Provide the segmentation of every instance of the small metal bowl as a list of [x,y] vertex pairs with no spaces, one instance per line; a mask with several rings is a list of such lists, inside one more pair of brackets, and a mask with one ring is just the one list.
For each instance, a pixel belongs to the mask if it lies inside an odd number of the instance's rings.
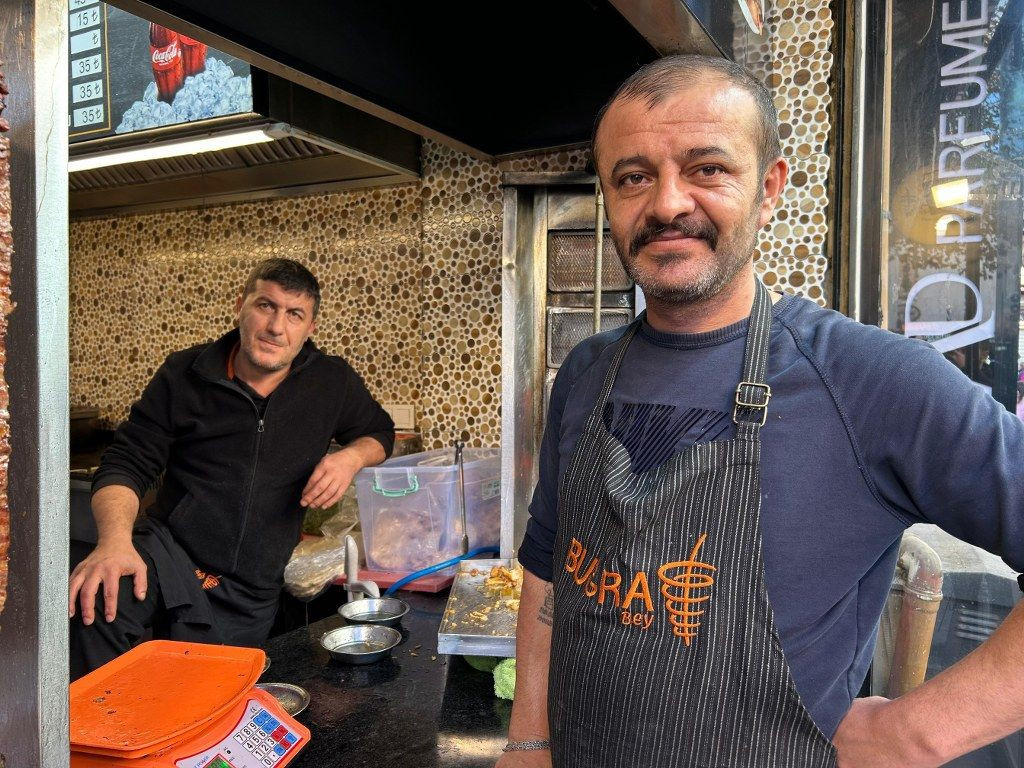
[[328,652],[332,659],[346,663],[357,665],[373,663],[390,655],[392,649],[400,643],[402,636],[399,631],[389,627],[371,624],[364,625],[349,625],[335,629],[324,634],[321,639],[321,644]]
[[338,613],[350,623],[355,624],[374,624],[389,627],[393,627],[399,624],[402,618],[409,610],[409,605],[399,598],[371,598],[358,600],[342,604],[338,609]]
[[256,687],[274,696],[287,714],[295,716],[305,710],[310,701],[309,693],[299,686],[286,683],[268,682],[270,683],[257,683]]

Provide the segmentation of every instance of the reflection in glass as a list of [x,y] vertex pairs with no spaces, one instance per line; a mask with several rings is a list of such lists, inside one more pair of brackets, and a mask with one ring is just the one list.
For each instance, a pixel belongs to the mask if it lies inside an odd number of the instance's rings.
[[1006,0],[986,3],[892,3],[892,37],[889,142],[885,209],[889,211],[883,258],[885,289],[884,324],[895,332],[926,339],[1010,410],[1015,410],[1021,368],[1020,317],[1024,160],[1024,45],[1021,22],[1024,0]]

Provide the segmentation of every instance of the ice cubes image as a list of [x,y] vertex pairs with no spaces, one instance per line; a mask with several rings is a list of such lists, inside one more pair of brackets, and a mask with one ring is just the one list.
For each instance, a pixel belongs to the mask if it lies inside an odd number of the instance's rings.
[[145,129],[224,115],[248,112],[252,110],[252,89],[251,76],[236,76],[229,65],[211,56],[206,59],[206,69],[195,75],[187,77],[171,104],[158,100],[156,82],[149,82],[141,101],[136,101],[124,114],[114,133],[120,134]]

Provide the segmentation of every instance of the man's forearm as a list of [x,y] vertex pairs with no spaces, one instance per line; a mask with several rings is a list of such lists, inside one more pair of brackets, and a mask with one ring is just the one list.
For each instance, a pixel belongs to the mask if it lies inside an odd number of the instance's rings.
[[956,664],[886,707],[887,713],[904,733],[910,747],[918,754],[934,759],[938,765],[1006,736],[1024,727],[1024,603],[1018,603],[1001,625],[982,645]]
[[344,446],[339,453],[343,453],[352,460],[357,471],[365,467],[374,466],[384,461],[387,457],[384,448],[379,441],[371,437],[360,437]]
[[130,542],[134,523],[139,511],[139,498],[133,490],[125,486],[117,485],[110,485],[99,489],[92,497],[92,510],[97,528],[99,545]]
[[524,741],[547,739],[549,734],[547,694],[553,612],[553,585],[526,571],[524,577],[517,627],[516,652],[516,680],[514,704],[510,718],[509,741]]

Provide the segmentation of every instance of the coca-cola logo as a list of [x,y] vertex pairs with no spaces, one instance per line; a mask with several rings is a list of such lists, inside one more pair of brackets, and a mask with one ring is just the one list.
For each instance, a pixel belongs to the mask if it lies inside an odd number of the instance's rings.
[[169,45],[163,48],[153,48],[152,53],[152,61],[153,65],[166,67],[173,64],[174,60],[180,56],[177,39]]

